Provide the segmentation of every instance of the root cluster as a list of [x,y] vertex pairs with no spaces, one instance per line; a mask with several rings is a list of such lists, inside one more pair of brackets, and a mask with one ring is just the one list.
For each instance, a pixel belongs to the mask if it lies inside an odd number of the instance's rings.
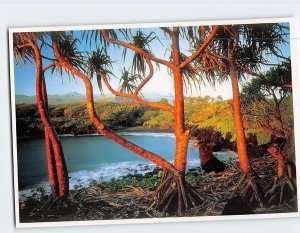
[[280,204],[284,204],[289,205],[294,203],[297,197],[297,194],[296,185],[292,178],[291,178],[287,176],[282,176],[284,177],[276,177],[273,184],[271,188],[266,192],[265,197],[266,200],[268,205]]
[[170,213],[176,213],[177,211],[178,216],[182,216],[183,213],[190,208],[194,207],[203,202],[203,198],[199,196],[199,195],[190,184],[187,183],[183,174],[172,174],[167,171],[165,171],[162,176],[161,181],[154,195],[154,201],[151,206],[160,211],[162,211],[162,215],[165,216]]
[[260,184],[260,180],[259,178],[254,171],[249,171],[249,172],[242,174],[242,175],[235,188],[234,192],[232,193],[232,197],[236,195],[238,191],[239,192],[238,194],[242,199],[244,201],[249,204],[249,205],[254,207],[258,204],[260,207],[264,207],[265,205],[263,197],[263,190]]

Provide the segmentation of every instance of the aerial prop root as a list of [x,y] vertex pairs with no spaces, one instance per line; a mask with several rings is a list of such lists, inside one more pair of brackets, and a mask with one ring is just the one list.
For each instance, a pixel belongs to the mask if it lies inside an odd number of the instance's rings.
[[271,205],[274,204],[282,204],[286,202],[288,203],[293,200],[297,195],[297,191],[295,182],[292,177],[291,179],[289,176],[286,175],[281,177],[276,177],[273,184],[270,189],[266,192],[265,197],[267,201],[267,204]]
[[157,188],[154,194],[154,201],[151,206],[157,210],[162,211],[163,216],[177,212],[178,216],[182,216],[183,212],[202,203],[203,203],[203,199],[197,192],[185,179],[185,175],[180,172],[175,172],[173,173],[165,170],[162,175],[160,183]]
[[234,197],[239,191],[239,196],[247,203],[252,206],[257,204],[261,207],[265,207],[265,203],[262,192],[262,188],[260,184],[259,183],[259,179],[260,179],[256,173],[252,170],[249,171],[244,173],[243,173],[239,181],[235,187],[234,191],[230,197]]

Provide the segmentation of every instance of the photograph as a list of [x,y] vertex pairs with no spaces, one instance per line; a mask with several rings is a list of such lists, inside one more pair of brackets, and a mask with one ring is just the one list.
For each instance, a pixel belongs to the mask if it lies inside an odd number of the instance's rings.
[[160,23],[50,27],[10,28],[9,37],[14,185],[16,225],[29,227],[86,224],[113,224],[141,222],[178,221],[221,219],[237,219],[243,215],[250,218],[271,217],[280,214],[299,215],[298,208],[295,139],[298,135],[293,90],[298,83],[293,81],[297,74],[293,42],[295,21],[291,18],[275,19],[235,20],[226,21]]

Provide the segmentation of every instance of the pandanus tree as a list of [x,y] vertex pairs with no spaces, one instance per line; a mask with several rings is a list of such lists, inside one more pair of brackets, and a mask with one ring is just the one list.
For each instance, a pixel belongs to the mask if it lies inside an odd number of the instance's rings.
[[43,57],[41,53],[42,46],[45,46],[44,35],[41,33],[18,33],[14,35],[14,53],[17,63],[20,59],[26,62],[31,62],[33,61],[36,67],[36,81],[35,85],[36,95],[36,102],[40,117],[44,127],[44,133],[46,150],[49,180],[52,192],[54,196],[64,199],[68,196],[69,188],[69,179],[62,146],[58,136],[50,120],[48,112],[48,103],[46,85],[44,73],[51,68],[55,67],[56,63],[51,63],[43,67]]
[[[106,56],[99,53],[98,59],[89,60],[86,67],[93,67],[93,72],[99,82],[103,82],[109,91],[117,96],[130,98],[139,103],[150,107],[160,109],[172,113],[175,120],[175,151],[173,164],[164,159],[160,156],[141,147],[127,140],[114,132],[102,123],[101,119],[97,116],[94,105],[92,83],[86,72],[81,71],[68,62],[68,58],[62,53],[63,49],[62,44],[67,43],[72,44],[72,39],[60,37],[58,33],[52,37],[52,46],[57,63],[66,70],[83,81],[86,89],[86,101],[88,114],[99,132],[125,148],[163,168],[165,171],[160,183],[155,193],[155,202],[156,208],[162,210],[164,214],[171,211],[175,211],[180,215],[185,210],[201,201],[201,197],[198,194],[185,180],[185,170],[187,162],[187,153],[189,137],[189,131],[186,130],[184,112],[184,80],[187,68],[201,54],[211,42],[218,28],[217,26],[210,27],[210,34],[204,38],[202,43],[196,51],[188,56],[182,56],[180,49],[180,31],[184,35],[184,31],[181,27],[166,28],[162,28],[171,42],[170,51],[172,59],[168,60],[163,59],[156,56],[151,52],[150,47],[146,48],[151,44],[144,42],[151,41],[150,37],[142,38],[136,38],[146,36],[140,33],[134,36],[131,41],[129,36],[124,38],[128,40],[119,40],[111,30],[106,30],[92,31],[91,33],[106,45],[112,44],[130,50],[134,53],[134,61],[136,72],[144,76],[141,80],[134,80],[139,82],[135,89],[129,92],[122,92],[113,88],[109,80],[109,72],[107,72],[110,63]],[[171,72],[172,77],[174,81],[174,91],[175,95],[174,106],[167,103],[159,102],[151,102],[141,97],[140,91],[150,80],[154,74],[153,62],[167,67]],[[106,62],[99,62],[101,56]],[[103,50],[104,54],[108,50]]]
[[[294,166],[289,154],[295,149],[291,142],[285,142],[294,140],[293,136],[294,132],[288,129],[293,129],[292,111],[290,112],[292,101],[291,96],[292,92],[291,85],[291,66],[290,61],[285,61],[275,67],[273,67],[264,74],[262,74],[254,78],[243,87],[242,94],[242,98],[244,107],[244,111],[248,117],[248,121],[259,129],[275,137],[271,146],[267,151],[276,159],[277,165],[277,177],[276,177],[273,185],[266,195],[269,203],[281,203],[284,201],[288,201],[294,197],[296,193],[296,187],[294,178],[291,172]],[[285,153],[287,145],[289,148],[289,153]]]
[[214,41],[206,50],[200,58],[203,66],[198,69],[203,70],[203,75],[213,84],[218,81],[221,82],[229,78],[231,82],[233,95],[232,106],[234,125],[236,135],[238,158],[242,175],[240,180],[236,186],[236,190],[233,195],[240,189],[240,195],[245,201],[258,203],[262,206],[264,205],[262,192],[258,182],[258,178],[251,167],[250,160],[247,151],[243,121],[241,113],[241,103],[239,87],[239,80],[246,77],[247,74],[257,75],[262,65],[268,65],[267,55],[272,55],[284,59],[280,52],[279,45],[285,42],[285,37],[287,36],[286,27],[280,24],[266,24],[262,25],[225,25],[219,28],[216,34]]

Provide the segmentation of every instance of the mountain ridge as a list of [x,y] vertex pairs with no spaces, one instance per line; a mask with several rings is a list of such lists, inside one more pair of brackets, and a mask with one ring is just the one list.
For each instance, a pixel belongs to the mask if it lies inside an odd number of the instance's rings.
[[[66,93],[58,94],[48,95],[48,100],[49,104],[58,104],[73,103],[84,102],[86,98],[84,94],[77,92],[68,92],[70,93]],[[15,97],[15,103],[18,104],[35,104],[36,102],[36,98],[34,94],[33,96],[21,94],[16,94]],[[145,97],[147,100],[152,101],[158,101],[162,98],[164,98],[170,101],[171,101],[175,98],[172,94],[148,93],[147,93]],[[95,94],[94,97],[95,101],[102,100],[104,100],[118,102],[122,99],[118,98],[113,95],[110,94],[106,95]]]

